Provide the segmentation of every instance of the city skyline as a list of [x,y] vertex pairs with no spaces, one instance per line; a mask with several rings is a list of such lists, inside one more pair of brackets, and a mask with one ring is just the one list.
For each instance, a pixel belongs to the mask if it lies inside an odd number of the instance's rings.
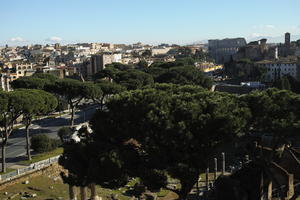
[[52,1],[47,0],[43,1],[33,0],[28,1],[14,0],[10,1],[4,0],[1,4],[3,17],[1,19],[0,45],[19,45],[40,43],[40,44],[89,42],[130,43],[142,42],[152,44],[167,43],[186,44],[205,40],[232,37],[244,37],[248,40],[264,37],[274,38],[274,41],[280,40],[285,32],[289,32],[298,39],[300,38],[300,22],[298,21],[300,14],[297,10],[300,6],[300,2],[295,0],[266,0],[262,2],[258,0],[246,1],[230,0],[225,2],[202,0],[204,1],[190,0],[183,2],[179,0],[151,1],[141,0],[143,1],[133,0],[128,1],[116,0],[110,2],[99,0],[82,1],[76,0],[71,2],[67,0],[60,1],[56,0]]

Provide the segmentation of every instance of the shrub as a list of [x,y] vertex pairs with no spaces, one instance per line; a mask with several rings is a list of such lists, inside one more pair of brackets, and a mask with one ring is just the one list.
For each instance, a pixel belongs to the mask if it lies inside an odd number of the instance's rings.
[[35,135],[31,137],[31,147],[35,152],[39,153],[48,152],[53,150],[57,148],[61,144],[59,140],[55,139],[52,139],[48,137],[48,136],[44,134],[39,134],[41,135]]
[[60,137],[61,142],[64,142],[70,138],[73,132],[72,131],[69,127],[63,127],[59,129],[58,133],[59,139]]

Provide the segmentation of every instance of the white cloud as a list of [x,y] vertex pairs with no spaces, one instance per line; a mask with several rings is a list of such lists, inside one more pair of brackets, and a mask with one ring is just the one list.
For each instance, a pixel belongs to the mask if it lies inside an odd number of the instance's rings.
[[265,28],[272,29],[276,28],[275,27],[274,25],[265,25]]
[[269,24],[267,25],[255,25],[251,27],[254,29],[273,29],[277,28],[273,25]]
[[261,34],[257,33],[252,33],[250,36],[250,38],[254,38],[262,36]]
[[21,37],[13,37],[15,38],[11,38],[10,41],[13,42],[22,42],[27,41]]
[[52,36],[52,37],[46,39],[46,41],[53,42],[58,42],[62,41],[62,38],[56,36]]

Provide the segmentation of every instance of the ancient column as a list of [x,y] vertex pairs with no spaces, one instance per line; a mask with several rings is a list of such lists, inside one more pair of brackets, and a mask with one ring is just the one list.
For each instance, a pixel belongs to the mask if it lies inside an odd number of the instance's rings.
[[208,192],[209,189],[209,168],[207,168],[206,171],[206,188]]
[[222,175],[225,175],[225,154],[226,153],[222,152]]
[[217,178],[217,158],[214,158],[214,180],[218,179]]

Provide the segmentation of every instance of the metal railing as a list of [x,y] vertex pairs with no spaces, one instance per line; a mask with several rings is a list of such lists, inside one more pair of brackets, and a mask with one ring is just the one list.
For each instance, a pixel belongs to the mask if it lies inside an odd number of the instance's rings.
[[11,180],[12,180],[26,174],[34,172],[49,166],[50,165],[54,163],[57,163],[60,156],[61,155],[53,157],[52,157],[48,159],[44,160],[34,163],[33,163],[29,166],[15,170],[11,172],[0,175],[0,183],[5,182]]

